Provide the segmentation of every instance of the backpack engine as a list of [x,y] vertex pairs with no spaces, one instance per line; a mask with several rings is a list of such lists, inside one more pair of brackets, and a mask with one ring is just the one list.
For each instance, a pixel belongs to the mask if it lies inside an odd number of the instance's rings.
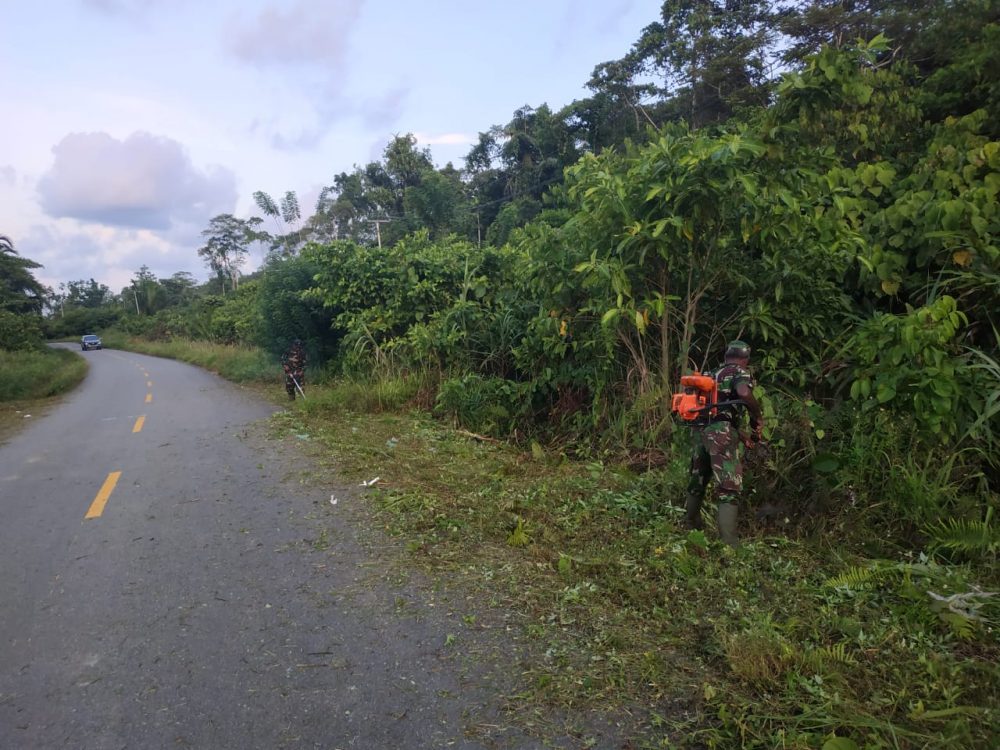
[[717,402],[717,384],[714,377],[696,372],[690,375],[682,376],[679,390],[672,396],[671,412],[677,415],[686,423],[695,423],[709,419],[716,413],[714,407]]

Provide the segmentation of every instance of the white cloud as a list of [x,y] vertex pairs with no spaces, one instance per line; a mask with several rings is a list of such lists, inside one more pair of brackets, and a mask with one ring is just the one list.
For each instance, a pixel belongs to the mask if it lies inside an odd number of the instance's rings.
[[383,128],[388,127],[397,122],[403,112],[409,91],[404,86],[397,86],[380,96],[365,100],[361,105],[360,113],[362,117],[363,124],[368,128]]
[[167,229],[178,223],[206,223],[211,216],[232,210],[236,200],[235,176],[229,169],[215,168],[203,172],[195,168],[181,144],[169,138],[138,132],[120,141],[105,133],[71,133],[54,147],[55,164],[39,181],[38,188],[41,206],[46,213],[55,218],[67,217],[106,225],[159,229]]
[[131,229],[80,223],[73,220],[64,219],[43,224],[33,225],[22,236],[18,246],[18,253],[43,265],[34,274],[42,283],[55,288],[61,282],[93,278],[116,292],[126,285],[141,266],[146,264],[157,277],[167,277],[178,271],[190,271],[200,278],[206,277],[207,272],[196,251],[201,239],[192,229],[192,238],[186,240],[143,229]]
[[249,23],[239,23],[230,47],[238,58],[259,65],[317,64],[340,67],[343,63],[351,34],[360,15],[363,0],[301,0],[285,7],[270,6],[265,8]]
[[161,4],[161,0],[82,0],[84,6],[89,7],[110,15],[140,13],[158,4]]
[[[318,148],[330,132],[333,124],[352,116],[360,116],[368,125],[371,118],[381,123],[390,118],[394,121],[401,113],[393,98],[401,96],[394,91],[381,98],[369,98],[362,101],[345,93],[350,86],[349,47],[358,27],[364,0],[300,0],[282,5],[269,2],[251,18],[235,18],[228,26],[236,30],[228,43],[229,50],[237,59],[254,65],[264,72],[258,77],[271,102],[271,116],[256,119],[254,129],[267,139],[272,148],[282,151],[307,151]],[[290,109],[277,104],[277,98],[294,103]]]

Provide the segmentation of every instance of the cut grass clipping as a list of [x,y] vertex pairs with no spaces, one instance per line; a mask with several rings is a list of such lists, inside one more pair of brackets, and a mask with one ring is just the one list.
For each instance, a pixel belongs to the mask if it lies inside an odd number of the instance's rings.
[[[474,587],[488,606],[514,615],[525,650],[516,670],[524,681],[513,705],[595,711],[632,718],[632,735],[650,747],[823,747],[991,747],[998,736],[1000,695],[997,598],[987,592],[1000,590],[996,566],[949,565],[933,560],[872,561],[848,552],[840,541],[754,534],[736,552],[717,543],[713,533],[681,531],[678,522],[687,467],[684,461],[642,476],[547,455],[539,445],[531,453],[463,436],[423,415],[353,414],[336,407],[347,399],[330,393],[275,418],[279,429],[318,441],[335,459],[337,472],[353,480],[382,477],[373,497],[388,533],[406,540],[414,563],[446,580]],[[964,610],[940,602],[969,593]]]

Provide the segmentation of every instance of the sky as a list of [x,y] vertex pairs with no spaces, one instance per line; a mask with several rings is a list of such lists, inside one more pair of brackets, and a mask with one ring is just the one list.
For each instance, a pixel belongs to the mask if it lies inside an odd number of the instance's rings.
[[[260,189],[277,198],[294,189],[307,215],[323,186],[332,184],[334,175],[381,157],[385,145],[396,134],[412,133],[440,167],[450,160],[459,166],[480,131],[507,122],[522,105],[560,107],[588,94],[585,84],[596,64],[623,56],[644,27],[658,18],[659,0],[325,0],[0,0],[0,235],[11,237],[19,254],[44,265],[34,275],[47,286],[91,277],[118,293],[144,264],[161,278],[186,270],[202,281],[209,275],[197,253],[210,218],[224,212],[244,218],[258,214],[251,195]],[[246,272],[260,264],[259,254],[250,258]]]

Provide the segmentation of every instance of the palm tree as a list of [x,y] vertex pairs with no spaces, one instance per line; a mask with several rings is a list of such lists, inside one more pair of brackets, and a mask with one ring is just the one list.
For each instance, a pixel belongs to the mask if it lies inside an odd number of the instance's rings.
[[45,288],[32,276],[31,269],[42,268],[41,264],[19,256],[12,241],[8,236],[0,235],[0,308],[17,313],[41,313]]

